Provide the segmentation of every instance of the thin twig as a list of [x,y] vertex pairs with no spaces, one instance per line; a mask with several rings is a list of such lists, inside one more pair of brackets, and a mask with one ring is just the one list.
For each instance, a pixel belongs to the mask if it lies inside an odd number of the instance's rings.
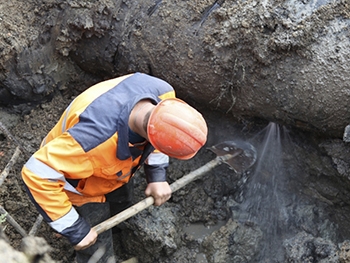
[[22,153],[26,155],[26,157],[31,155],[28,150],[25,149],[22,145],[9,131],[1,121],[0,122],[0,130],[2,130],[9,139],[10,140],[16,144],[22,152]]
[[43,220],[43,217],[40,215],[39,215],[36,220],[31,229],[29,232],[29,236],[35,236],[36,233],[39,229]]
[[121,262],[122,263],[138,263],[138,259],[136,257],[132,257],[134,258],[131,258],[125,261]]
[[0,186],[1,186],[7,177],[12,167],[15,163],[17,160],[21,151],[20,150],[18,146],[15,150],[15,151],[10,160],[7,164],[4,169],[0,175]]
[[6,221],[14,227],[22,236],[23,237],[29,236],[28,235],[24,229],[14,220],[2,206],[0,206],[0,214],[2,214],[6,216]]

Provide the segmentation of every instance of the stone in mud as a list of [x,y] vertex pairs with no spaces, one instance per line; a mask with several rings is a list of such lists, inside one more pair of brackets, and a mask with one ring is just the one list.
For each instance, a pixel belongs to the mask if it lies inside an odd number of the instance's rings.
[[344,132],[343,137],[344,142],[350,142],[350,125],[347,125],[345,128]]
[[22,251],[17,251],[9,244],[4,239],[0,239],[0,254],[1,262],[12,263],[33,263],[37,262],[44,263],[55,263],[56,261],[52,259],[49,255],[51,248],[44,239],[40,237],[35,237],[29,236],[22,239]]
[[343,242],[338,246],[340,246],[340,250],[338,252],[339,258],[339,262],[342,263],[346,263],[350,262],[350,241],[348,240],[347,240]]
[[282,243],[286,251],[286,262],[308,262],[331,263],[335,263],[339,262],[339,258],[337,252],[337,246],[330,241],[320,238],[315,237],[305,232],[301,232],[289,239],[287,239]]
[[123,248],[132,255],[143,255],[142,262],[155,262],[165,256],[171,257],[171,256],[179,247],[181,240],[180,231],[179,227],[182,225],[177,221],[179,220],[175,215],[173,209],[165,204],[160,208],[154,207],[140,213],[123,223],[120,227],[123,230],[120,234],[123,244]]

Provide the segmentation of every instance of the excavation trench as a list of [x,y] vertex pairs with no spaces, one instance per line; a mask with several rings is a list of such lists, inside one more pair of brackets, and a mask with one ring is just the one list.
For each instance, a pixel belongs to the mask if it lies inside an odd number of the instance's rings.
[[[172,199],[161,207],[150,207],[117,226],[120,230],[114,237],[118,262],[133,258],[143,262],[285,262],[289,260],[300,263],[306,258],[315,262],[344,262],[350,234],[349,221],[350,209],[347,197],[349,192],[346,157],[348,153],[347,145],[340,140],[321,138],[273,123],[258,120],[236,123],[220,114],[211,111],[203,113],[209,124],[209,135],[207,145],[192,159],[188,161],[172,160],[168,171],[169,181],[171,183],[213,159],[216,155],[206,148],[226,140],[241,140],[249,142],[257,148],[258,156],[255,165],[239,175],[223,164],[215,168],[196,181],[174,193]],[[8,113],[3,108],[0,120],[17,141],[12,140],[4,134],[1,135],[1,171],[10,160],[19,144],[31,153],[39,146],[40,141],[53,124],[70,99],[57,95],[51,102],[39,105],[29,114],[22,117]],[[0,188],[1,205],[28,234],[37,219],[38,213],[25,194],[19,174],[26,157],[21,153]],[[49,262],[73,262],[74,251],[64,238],[60,238],[43,222],[35,235],[43,238],[52,249],[38,253]],[[14,249],[19,250],[23,236],[7,221],[1,224],[4,233]],[[141,170],[135,178],[136,201],[144,198],[145,181]],[[32,242],[30,246],[43,247],[40,242]],[[12,252],[6,252],[4,256],[10,256]]]
[[[43,222],[37,230],[32,230],[38,219],[38,213],[26,195],[20,177],[21,168],[28,158],[27,153],[35,152],[41,141],[54,125],[71,100],[84,89],[101,80],[134,72],[144,72],[167,80],[175,89],[178,96],[200,110],[208,121],[209,131],[207,144],[192,160],[180,161],[172,159],[167,173],[170,184],[216,157],[208,148],[223,141],[238,140],[249,142],[257,149],[258,157],[254,166],[242,173],[237,173],[224,164],[217,167],[196,181],[177,191],[163,207],[152,206],[120,224],[114,240],[118,262],[133,258],[145,263],[202,262],[206,263],[257,262],[349,262],[350,236],[350,160],[350,146],[341,138],[349,118],[349,3],[343,0],[300,1],[296,0],[257,1],[253,0],[236,1],[167,1],[163,0],[127,1],[44,1],[30,0],[25,1],[4,1],[0,5],[0,121],[8,130],[8,135],[0,131],[0,169],[2,173],[11,165],[0,187],[0,205],[11,217],[1,217],[0,259],[10,263],[13,258],[21,259],[13,262],[74,262],[74,251],[66,239],[59,237]],[[145,180],[142,169],[135,177],[135,202],[144,199]],[[17,149],[22,149],[15,162],[10,161]],[[37,238],[22,237],[33,231]],[[19,225],[11,224],[11,218]]]

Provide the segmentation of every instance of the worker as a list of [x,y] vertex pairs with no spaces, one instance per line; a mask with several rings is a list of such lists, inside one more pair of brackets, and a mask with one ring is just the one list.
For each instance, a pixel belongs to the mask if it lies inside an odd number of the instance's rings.
[[46,222],[59,234],[66,237],[75,248],[77,263],[86,262],[102,245],[106,251],[99,262],[110,262],[114,254],[112,236],[112,231],[108,230],[99,235],[91,228],[131,205],[133,194],[133,175],[143,165],[147,182],[145,196],[154,196],[154,203],[157,207],[171,198],[171,189],[166,180],[166,171],[170,157],[186,160],[194,156],[207,140],[207,125],[201,114],[195,109],[183,101],[175,97],[175,92],[171,85],[160,79],[141,73],[135,73],[101,82],[87,89],[73,100],[64,112],[58,122],[43,140],[39,150],[35,152],[25,164],[22,170],[22,177],[29,196]]

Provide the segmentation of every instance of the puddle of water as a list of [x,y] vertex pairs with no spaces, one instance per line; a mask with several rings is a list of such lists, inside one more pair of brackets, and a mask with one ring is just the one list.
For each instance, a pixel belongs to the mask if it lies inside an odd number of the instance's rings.
[[[205,237],[210,235],[211,234],[215,231],[220,229],[220,228],[226,224],[226,222],[224,221],[220,221],[216,224],[211,226],[205,226],[204,224],[200,223],[194,223],[184,227],[183,229],[185,233],[192,237],[200,243],[202,242]],[[204,253],[200,252],[196,254],[196,263],[208,263],[208,261]]]
[[223,221],[221,221],[216,224],[217,225],[209,226],[205,226],[204,224],[200,223],[195,223],[191,224],[188,226],[184,227],[184,232],[191,236],[196,240],[202,240],[207,236],[208,236],[215,231],[219,229],[227,223]]

